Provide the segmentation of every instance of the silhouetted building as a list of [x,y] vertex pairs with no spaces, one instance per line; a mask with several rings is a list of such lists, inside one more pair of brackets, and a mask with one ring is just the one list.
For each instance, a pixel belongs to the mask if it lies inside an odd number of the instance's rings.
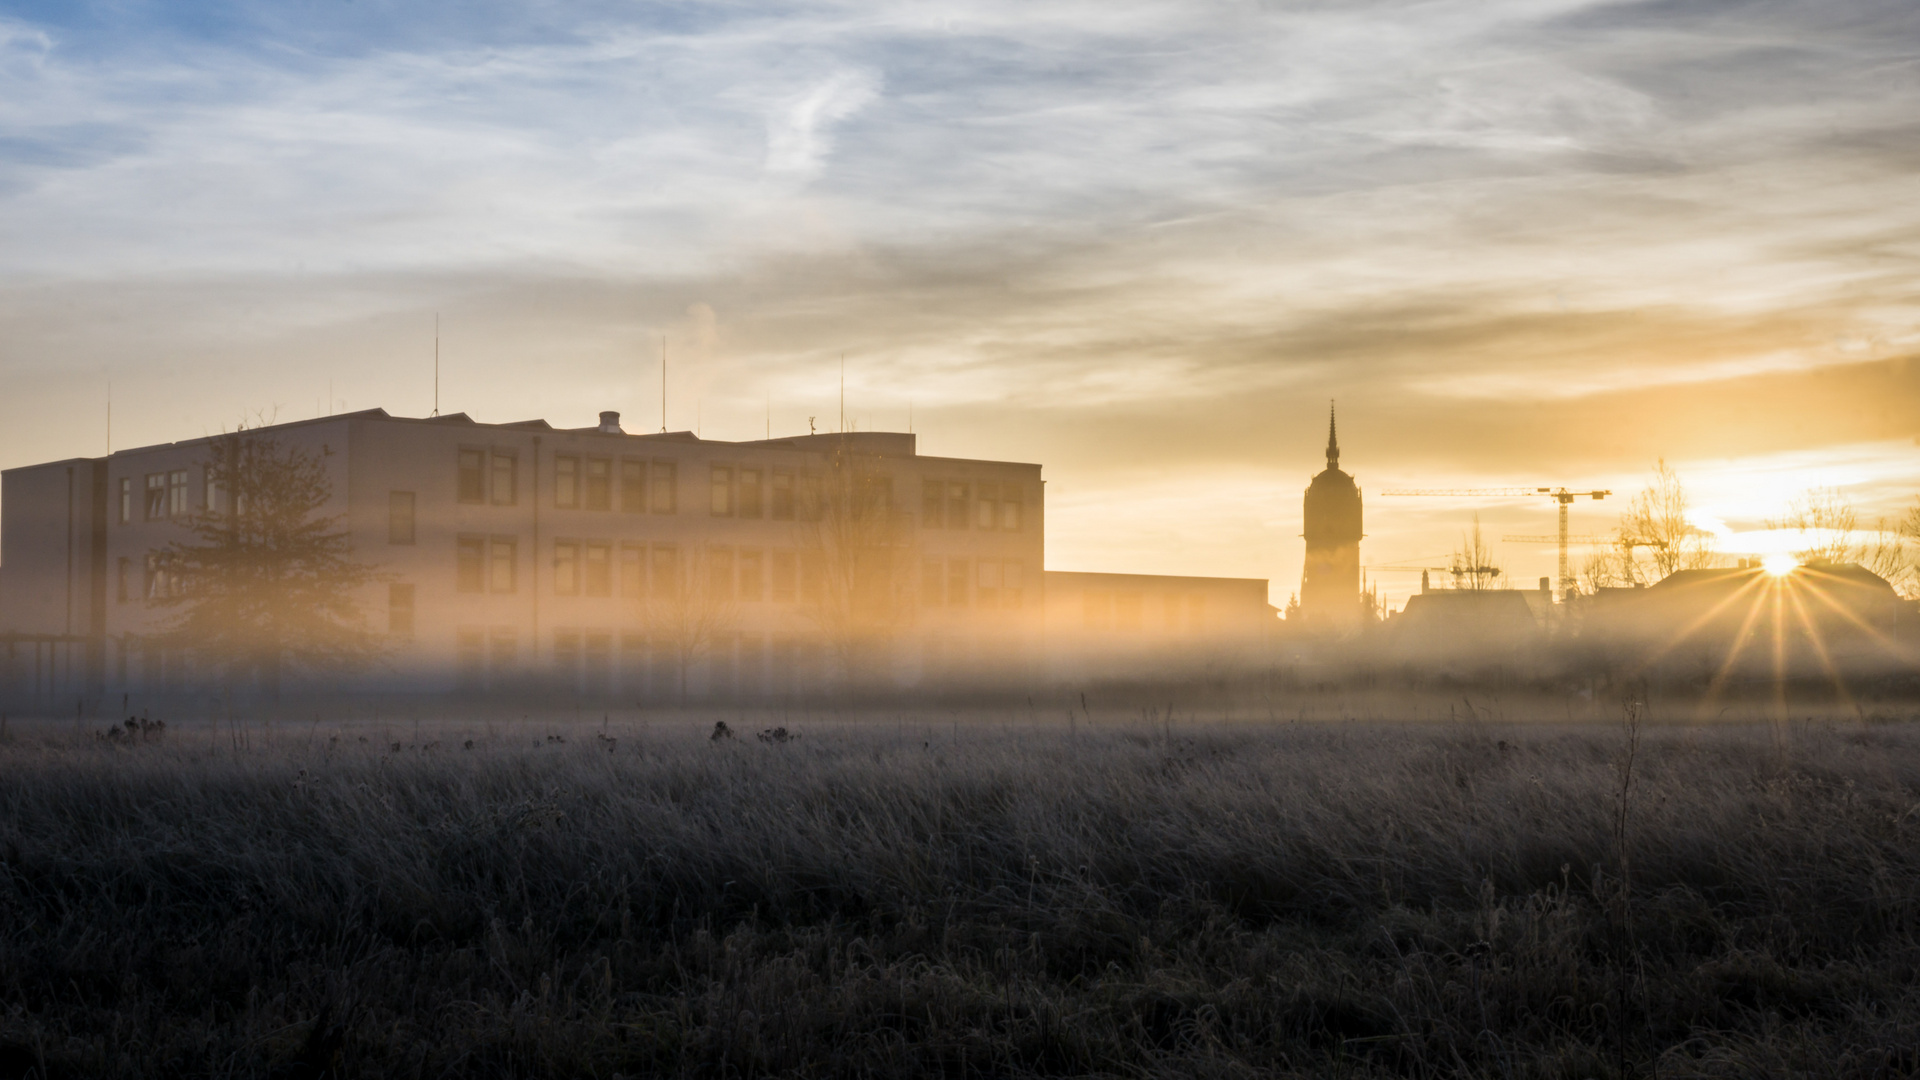
[[[906,686],[934,675],[1037,672],[1044,514],[1040,465],[919,456],[913,434],[862,432],[722,443],[686,433],[627,434],[610,412],[595,426],[560,430],[541,420],[483,425],[463,415],[403,419],[377,409],[252,430],[319,457],[331,481],[332,501],[321,513],[338,516],[358,561],[375,564],[384,576],[357,598],[390,647],[384,667],[328,689],[520,691],[635,700],[786,694],[861,665],[877,681]],[[171,612],[155,601],[193,588],[168,568],[165,545],[189,538],[184,519],[221,501],[208,476],[210,438],[7,470],[0,477],[0,685],[71,712],[76,695],[194,690],[210,673],[160,634]]]
[[1045,621],[1050,672],[1057,677],[1151,678],[1261,663],[1278,628],[1277,610],[1268,601],[1269,581],[1258,579],[1049,571],[1045,572]]
[[1326,469],[1314,477],[1304,496],[1303,516],[1305,547],[1305,562],[1300,595],[1300,613],[1308,629],[1331,633],[1347,633],[1359,628],[1365,613],[1361,598],[1359,544],[1363,534],[1361,493],[1352,476],[1339,469],[1339,450],[1334,416],[1330,408],[1329,441],[1326,450]]

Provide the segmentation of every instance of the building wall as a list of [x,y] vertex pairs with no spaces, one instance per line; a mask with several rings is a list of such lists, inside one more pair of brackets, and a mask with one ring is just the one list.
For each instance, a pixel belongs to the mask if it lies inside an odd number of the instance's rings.
[[1045,620],[1050,673],[1057,678],[1179,676],[1209,665],[1262,663],[1277,628],[1277,614],[1269,603],[1267,580],[1048,571],[1045,576]]

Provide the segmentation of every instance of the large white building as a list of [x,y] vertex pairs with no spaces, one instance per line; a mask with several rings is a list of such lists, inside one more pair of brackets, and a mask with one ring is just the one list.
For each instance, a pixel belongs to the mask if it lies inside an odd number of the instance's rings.
[[[1243,659],[1272,622],[1262,581],[1043,574],[1045,507],[1040,465],[919,455],[913,434],[862,432],[735,442],[702,440],[689,433],[625,434],[611,411],[594,427],[558,429],[543,421],[483,425],[463,415],[407,419],[372,410],[255,429],[248,434],[316,455],[331,479],[331,505],[357,560],[379,570],[357,601],[384,646],[379,664],[327,687],[367,692],[464,690],[632,701],[783,696],[849,676],[896,688],[1015,682],[1115,669],[1097,656],[1126,657],[1117,670],[1142,671],[1155,658],[1183,658],[1231,639]],[[176,610],[154,602],[191,585],[169,568],[162,549],[187,535],[183,520],[220,499],[209,468],[219,436],[5,470],[0,483],[0,692],[48,705],[99,695],[189,693],[210,685],[209,672],[160,633]],[[856,482],[882,511],[850,530],[833,492]],[[1156,588],[1153,618],[1132,619],[1130,597]],[[1070,612],[1046,614],[1048,582],[1057,578]],[[1102,589],[1115,592],[1113,618],[1090,614]]]

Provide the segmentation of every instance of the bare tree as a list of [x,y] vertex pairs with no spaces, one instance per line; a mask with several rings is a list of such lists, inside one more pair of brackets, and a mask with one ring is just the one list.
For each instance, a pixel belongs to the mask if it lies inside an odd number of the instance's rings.
[[678,698],[683,702],[687,699],[689,672],[695,663],[712,652],[735,629],[738,613],[730,573],[724,585],[717,581],[705,553],[696,548],[686,559],[654,565],[650,593],[640,604],[642,621],[652,648],[667,657],[674,666]]
[[1795,532],[1798,545],[1792,554],[1803,563],[1857,563],[1890,582],[1897,589],[1906,590],[1916,585],[1917,570],[1911,552],[1920,542],[1920,501],[1898,520],[1878,519],[1870,529],[1861,527],[1855,507],[1845,495],[1833,487],[1812,488],[1792,500],[1784,517],[1767,521],[1769,529]]
[[1719,560],[1713,535],[1695,526],[1688,518],[1689,497],[1677,473],[1662,459],[1658,461],[1650,483],[1635,496],[1620,519],[1617,531],[1617,547],[1609,556],[1618,562],[1620,574],[1630,581],[1638,581],[1640,576],[1635,550],[1643,546],[1648,552],[1652,580],[1659,581],[1678,571],[1713,567]]
[[1503,571],[1494,562],[1492,550],[1484,540],[1478,514],[1474,514],[1471,532],[1462,535],[1462,547],[1452,553],[1449,563],[1449,571],[1453,579],[1455,588],[1473,591],[1489,590],[1499,587]]
[[801,588],[804,612],[818,625],[847,678],[856,684],[867,680],[879,672],[901,629],[911,624],[914,614],[910,582],[912,532],[908,517],[895,506],[892,480],[880,455],[861,451],[842,439],[828,455],[824,473],[806,477],[801,509]]
[[277,697],[288,667],[324,674],[363,667],[376,660],[383,646],[380,636],[366,629],[356,592],[379,577],[374,567],[353,560],[350,536],[339,515],[321,514],[333,494],[323,451],[319,454],[281,442],[273,434],[243,429],[214,440],[205,467],[208,484],[207,503],[184,520],[190,539],[171,542],[153,556],[170,586],[154,590],[151,602],[172,612],[161,639],[188,651],[224,675],[229,687],[251,676],[269,697]]

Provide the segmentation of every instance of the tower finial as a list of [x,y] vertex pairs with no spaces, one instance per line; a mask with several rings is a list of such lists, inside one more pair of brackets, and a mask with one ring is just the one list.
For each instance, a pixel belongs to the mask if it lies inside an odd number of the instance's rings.
[[1329,422],[1329,440],[1326,453],[1327,457],[1327,464],[1330,469],[1337,469],[1339,461],[1339,449],[1337,441],[1337,435],[1336,420],[1333,402],[1330,399]]

